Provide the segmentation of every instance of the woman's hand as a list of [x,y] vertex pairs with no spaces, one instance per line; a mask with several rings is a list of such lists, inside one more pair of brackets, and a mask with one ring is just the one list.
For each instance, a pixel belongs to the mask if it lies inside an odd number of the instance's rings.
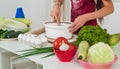
[[69,28],[70,30],[69,31],[73,33],[74,32],[76,31],[81,27],[87,22],[87,16],[85,15],[81,15],[79,16],[78,16],[70,26]]
[[60,21],[60,18],[61,14],[60,9],[60,5],[59,4],[55,4],[51,12],[51,14],[50,14],[53,20],[53,22],[57,22],[59,25]]

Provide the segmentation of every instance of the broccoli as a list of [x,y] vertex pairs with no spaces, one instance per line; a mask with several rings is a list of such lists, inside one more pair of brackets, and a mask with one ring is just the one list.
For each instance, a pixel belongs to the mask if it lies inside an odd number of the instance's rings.
[[87,41],[90,45],[91,46],[96,43],[99,42],[103,42],[108,43],[108,40],[109,34],[108,34],[106,29],[102,29],[99,25],[95,26],[91,26],[90,25],[82,27],[78,34],[78,38],[76,40],[76,45],[79,46],[79,43],[82,41]]

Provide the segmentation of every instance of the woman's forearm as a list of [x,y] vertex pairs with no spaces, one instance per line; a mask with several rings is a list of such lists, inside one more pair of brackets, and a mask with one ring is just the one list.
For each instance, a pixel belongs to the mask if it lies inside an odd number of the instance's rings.
[[45,32],[45,27],[38,29],[31,32],[33,34],[39,35],[40,34]]
[[88,21],[89,20],[96,19],[97,18],[101,18],[112,13],[114,10],[113,4],[111,0],[103,0],[104,7],[94,12],[86,14],[85,15]]

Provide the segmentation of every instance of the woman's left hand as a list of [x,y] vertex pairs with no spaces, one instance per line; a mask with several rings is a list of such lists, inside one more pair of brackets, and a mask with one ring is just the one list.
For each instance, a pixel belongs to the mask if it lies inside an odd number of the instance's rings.
[[76,31],[81,27],[87,22],[87,19],[85,15],[81,15],[79,16],[78,16],[70,26],[69,29],[70,29],[69,32],[73,32],[72,33]]

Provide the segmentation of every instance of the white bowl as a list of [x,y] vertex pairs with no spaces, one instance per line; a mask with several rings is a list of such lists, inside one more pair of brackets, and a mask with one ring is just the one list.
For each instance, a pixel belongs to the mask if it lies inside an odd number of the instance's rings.
[[65,37],[67,39],[71,39],[72,38],[72,34],[73,33],[69,32],[68,26],[69,27],[71,23],[67,22],[61,22],[59,26],[57,23],[50,22],[46,22],[45,24],[44,22],[45,27],[45,31],[46,37],[53,39],[55,39],[59,37]]

